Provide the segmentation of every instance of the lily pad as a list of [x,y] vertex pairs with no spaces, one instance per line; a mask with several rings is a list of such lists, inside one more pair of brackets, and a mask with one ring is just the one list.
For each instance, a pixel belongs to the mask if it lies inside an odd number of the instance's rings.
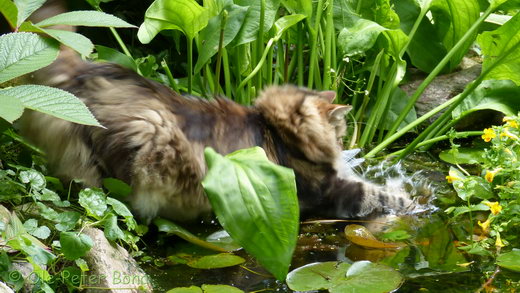
[[194,268],[203,269],[211,269],[228,267],[238,265],[243,263],[246,261],[243,258],[232,254],[224,253],[220,253],[222,254],[210,255],[204,256],[193,260],[188,262],[187,265]]
[[345,234],[347,239],[352,242],[356,244],[364,247],[375,248],[390,248],[394,249],[406,246],[406,244],[402,243],[396,243],[384,242],[380,241],[369,231],[365,227],[360,225],[353,224],[345,226]]
[[402,276],[395,270],[385,265],[377,264],[367,261],[361,261],[351,264],[340,262],[334,262],[314,263],[296,269],[289,273],[287,279],[287,283],[290,289],[297,291],[301,291],[322,290],[326,289],[333,293],[362,292],[375,293],[390,292],[400,287],[403,281]]

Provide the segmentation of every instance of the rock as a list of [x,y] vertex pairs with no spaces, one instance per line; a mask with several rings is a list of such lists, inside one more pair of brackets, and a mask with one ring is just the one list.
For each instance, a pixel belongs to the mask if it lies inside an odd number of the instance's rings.
[[[462,92],[467,84],[476,79],[479,75],[481,71],[481,64],[476,64],[468,68],[445,75],[437,76],[429,85],[416,103],[416,110],[419,117],[441,104]],[[406,84],[402,85],[401,88],[410,96],[412,95],[425,78],[425,76],[422,76]]]
[[93,240],[94,244],[85,257],[90,270],[84,280],[84,287],[89,292],[102,292],[104,293],[119,292],[123,289],[127,292],[152,292],[151,280],[138,266],[136,262],[125,249],[116,244],[111,244],[106,238],[101,230],[94,228],[87,228],[82,232],[87,235]]
[[2,282],[0,282],[0,293],[14,293],[14,291],[4,283]]

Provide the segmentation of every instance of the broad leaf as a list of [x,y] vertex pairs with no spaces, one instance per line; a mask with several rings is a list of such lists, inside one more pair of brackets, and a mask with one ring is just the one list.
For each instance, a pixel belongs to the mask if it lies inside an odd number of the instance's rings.
[[98,54],[98,59],[115,63],[130,69],[137,72],[137,65],[134,59],[112,48],[107,47],[99,45],[96,45],[95,48]]
[[488,32],[484,32],[476,39],[481,47],[484,56],[483,67],[483,72],[486,72],[491,64],[495,63],[495,59],[499,58],[500,63],[488,73],[487,72],[486,79],[506,80],[512,80],[516,85],[520,85],[520,32],[518,29],[520,26],[520,13],[517,13],[512,19],[496,30]]
[[264,10],[264,21],[263,30],[265,33],[270,30],[275,20],[278,9],[280,4],[280,0],[234,0],[235,4],[243,6],[249,6],[249,9],[245,17],[244,23],[237,36],[231,44],[232,47],[251,42],[257,39],[260,26],[261,5],[262,1],[265,3]]
[[[307,0],[281,0],[282,5],[292,14],[302,14],[309,18],[312,16],[313,9],[312,4],[312,2]],[[336,4],[337,0],[333,3]]]
[[208,173],[202,183],[219,221],[229,234],[279,280],[285,279],[291,260],[292,254],[295,248],[299,224],[299,212],[294,173],[290,169],[276,165],[268,160],[264,151],[258,147],[240,150],[223,157],[210,148],[206,148],[205,157],[208,168]]
[[188,39],[193,39],[199,31],[203,29],[208,24],[209,16],[207,9],[201,6],[194,0],[178,0],[174,1],[162,0],[156,0],[150,5],[145,14],[145,19],[139,28],[138,35],[139,40],[144,44],[149,43],[161,30],[179,30],[183,32]]
[[180,226],[168,220],[160,218],[155,218],[154,223],[157,227],[159,231],[175,235],[189,242],[194,244],[208,249],[223,252],[231,251],[229,250],[235,250],[236,247],[231,247],[231,249],[229,245],[221,245],[215,242],[207,242],[199,238]]
[[288,275],[287,282],[290,289],[297,291],[306,291],[327,289],[332,293],[340,293],[359,292],[376,293],[391,292],[399,288],[403,281],[402,276],[396,271],[390,267],[381,264],[377,264],[366,261],[361,261],[351,264],[340,262],[334,262],[314,263],[295,269]]
[[243,293],[245,292],[235,287],[227,285],[215,285],[203,284],[201,287],[203,291],[203,293]]
[[235,266],[244,263],[246,260],[241,257],[227,253],[222,253],[220,254],[212,255],[208,255],[197,258],[188,262],[187,265],[193,268],[204,269],[212,269],[228,267]]
[[[219,45],[222,22],[224,16],[222,12],[220,15],[215,16],[209,20],[208,24],[200,33],[199,39],[203,40],[201,45],[198,50],[199,54],[197,62],[195,66],[195,73],[199,71],[213,55],[217,53]],[[225,47],[236,37],[241,28],[247,13],[248,7],[247,7],[232,4],[223,8],[227,11],[227,15],[225,24],[223,42],[222,46]]]
[[95,188],[91,189],[92,188],[87,188],[79,192],[79,204],[86,210],[89,215],[93,216],[98,219],[102,217],[107,209],[107,203],[105,194],[99,189]]
[[3,95],[0,94],[0,105],[2,105],[2,107],[0,107],[0,118],[2,118],[11,123],[18,119],[22,115],[24,110],[24,106],[21,101],[14,97]]
[[451,164],[473,164],[484,163],[484,150],[479,148],[457,148],[456,151],[452,150],[444,150],[439,154],[439,158],[444,161]]
[[10,0],[0,0],[0,12],[5,18],[11,27],[14,28],[17,26],[17,17],[18,11],[17,13],[17,8],[14,3]]
[[104,233],[105,237],[109,240],[114,241],[118,239],[124,239],[125,236],[123,231],[120,228],[117,223],[117,216],[112,213],[109,213],[105,218],[103,221],[104,225]]
[[0,94],[3,95],[15,97],[21,101],[24,105],[27,108],[54,116],[62,119],[81,124],[96,126],[101,126],[82,101],[73,95],[65,91],[59,89],[46,86],[34,85],[24,85],[1,90],[0,89]]
[[94,46],[90,40],[86,37],[82,35],[77,33],[64,30],[46,29],[41,28],[41,30],[50,36],[67,46],[73,49],[79,53],[84,56],[88,56],[93,50]]
[[38,223],[36,219],[29,219],[24,223],[24,227],[28,233],[40,239],[45,239],[49,237],[50,235],[50,229],[46,226],[42,226],[38,227]]
[[275,25],[275,33],[274,40],[277,41],[282,37],[284,32],[288,29],[302,20],[306,18],[306,16],[301,14],[294,14],[292,15],[287,15],[280,18],[276,20]]
[[382,31],[386,30],[385,28],[375,22],[369,20],[363,19],[358,19],[352,26],[343,28],[340,32],[338,36],[338,45],[341,49],[343,53],[348,56],[351,56],[364,53],[365,52],[373,47],[377,39]]
[[88,235],[82,234],[77,235],[77,232],[60,232],[60,237],[61,251],[67,260],[74,260],[79,258],[85,256],[88,251],[90,250],[93,245],[93,241]]
[[58,43],[53,40],[45,39],[33,33],[11,33],[0,36],[0,83],[4,82],[44,67],[52,63],[57,57],[59,52]]
[[455,119],[459,119],[475,111],[487,109],[498,111],[510,116],[516,115],[520,110],[520,103],[518,103],[518,98],[520,95],[520,89],[516,84],[509,80],[486,80],[481,84],[458,106],[453,111],[451,116]]
[[520,250],[518,249],[514,249],[514,250],[509,252],[500,254],[497,258],[497,264],[502,267],[518,272],[520,272]]
[[30,185],[31,189],[39,191],[39,190],[43,189],[46,185],[45,177],[39,172],[33,169],[22,171],[21,171],[19,175],[19,177],[20,181],[24,183]]
[[16,5],[18,11],[17,20],[17,24],[16,22],[17,27],[21,25],[31,14],[43,5],[46,1],[47,0],[14,0],[14,4]]
[[76,11],[63,13],[46,19],[34,25],[41,27],[46,27],[54,25],[88,26],[97,27],[108,27],[131,28],[137,27],[124,21],[117,17],[103,12],[86,10],[87,11]]
[[[390,107],[386,117],[386,121],[384,121],[382,126],[388,129],[395,121],[401,113],[405,107],[409,99],[408,95],[403,90],[398,87],[396,87],[392,94]],[[398,130],[405,126],[411,123],[418,118],[414,107],[408,113],[403,122],[399,125]]]

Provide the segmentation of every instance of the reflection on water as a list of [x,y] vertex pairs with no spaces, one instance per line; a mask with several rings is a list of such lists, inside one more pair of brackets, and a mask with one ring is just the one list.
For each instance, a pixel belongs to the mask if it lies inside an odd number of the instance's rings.
[[[356,171],[374,182],[404,188],[422,204],[422,209],[413,214],[399,217],[375,215],[365,219],[333,222],[314,222],[307,224],[302,224],[298,243],[292,263],[292,269],[309,263],[339,260],[350,262],[360,260],[380,261],[397,269],[408,279],[397,292],[472,292],[479,288],[482,281],[482,274],[470,272],[463,255],[454,245],[452,233],[447,227],[443,213],[433,205],[440,205],[454,195],[444,181],[445,166],[420,157],[410,157],[407,161],[397,164],[382,162],[373,164]],[[283,282],[277,281],[243,251],[236,252],[247,260],[242,266],[221,269],[203,270],[191,268],[183,264],[175,264],[170,256],[189,254],[197,256],[215,253],[187,243],[175,237],[156,236],[148,241],[147,254],[153,258],[143,264],[143,268],[154,278],[157,292],[177,287],[207,284],[225,284],[235,286],[249,292],[253,291],[270,292],[291,292]],[[398,248],[372,248],[360,246],[348,241],[343,230],[347,224],[360,224],[365,226],[377,237],[397,237],[398,241],[406,243],[406,246]],[[187,228],[202,238],[219,229],[216,225],[205,224]],[[395,234],[384,234],[392,230]]]

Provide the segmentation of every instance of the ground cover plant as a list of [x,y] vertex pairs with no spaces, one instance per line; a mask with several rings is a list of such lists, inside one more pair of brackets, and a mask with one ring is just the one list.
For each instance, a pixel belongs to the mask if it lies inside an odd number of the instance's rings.
[[[476,273],[471,290],[513,290],[519,286],[517,281],[520,261],[518,234],[518,128],[520,61],[518,1],[435,0],[369,1],[339,0],[300,1],[296,0],[207,0],[150,1],[136,5],[144,9],[136,13],[120,1],[89,0],[82,4],[72,3],[95,11],[75,11],[34,23],[26,19],[46,1],[22,1],[0,0],[0,11],[13,32],[0,35],[0,116],[2,120],[0,147],[0,204],[0,231],[2,235],[0,262],[0,279],[16,289],[22,289],[23,281],[13,263],[24,258],[37,274],[35,290],[82,289],[82,284],[60,277],[65,270],[76,275],[89,270],[82,258],[93,243],[80,231],[89,226],[102,227],[107,238],[130,248],[145,261],[152,259],[155,267],[164,267],[164,263],[207,269],[242,265],[245,260],[232,252],[241,246],[277,279],[285,280],[291,290],[328,290],[333,293],[354,290],[389,291],[428,275]],[[87,59],[117,63],[165,84],[177,91],[209,98],[214,95],[224,95],[242,104],[250,104],[259,91],[267,85],[289,83],[320,90],[335,90],[338,94],[337,102],[353,104],[346,144],[350,148],[361,147],[366,158],[388,155],[384,150],[397,140],[412,133],[413,141],[389,154],[392,159],[402,159],[417,149],[426,151],[436,142],[449,139],[454,145],[440,156],[454,165],[447,175],[457,194],[457,198],[441,197],[438,204],[445,210],[427,219],[417,219],[414,225],[395,227],[393,231],[379,236],[387,242],[380,241],[367,231],[348,225],[344,235],[351,243],[376,250],[393,250],[392,254],[379,258],[350,258],[350,262],[324,262],[289,270],[298,235],[299,221],[293,173],[270,165],[260,149],[248,149],[223,157],[208,149],[205,156],[211,171],[203,184],[222,225],[233,238],[203,239],[168,221],[158,218],[154,222],[159,231],[174,235],[219,253],[201,256],[174,253],[165,260],[149,255],[143,257],[139,238],[147,229],[137,224],[121,199],[131,191],[124,183],[113,179],[105,180],[105,190],[64,188],[57,178],[47,176],[42,154],[17,134],[11,123],[18,119],[26,107],[78,123],[99,126],[83,104],[72,95],[57,89],[33,85],[21,85],[21,76],[50,64],[57,56],[59,43],[69,46]],[[439,74],[454,71],[469,50],[476,52],[483,65],[481,74],[459,94],[419,118],[414,111],[414,105],[430,82]],[[450,129],[467,116],[484,108],[506,113],[505,125],[480,130],[457,132]],[[78,33],[48,28],[57,25],[109,27],[113,42],[95,32],[79,29],[91,37],[92,41]],[[427,77],[410,98],[398,86],[409,78],[412,68],[422,71]],[[467,136],[486,141],[485,150],[470,152],[454,143]],[[211,292],[240,290],[232,287],[215,287],[202,283],[195,286],[171,291]],[[234,174],[241,176],[223,178],[251,187],[249,192],[223,188],[220,174]],[[249,214],[237,221],[235,211],[260,211],[269,206],[267,215]],[[482,174],[476,174],[460,164],[478,164]],[[244,229],[250,223],[261,229]],[[261,200],[249,200],[254,193]],[[232,200],[225,194],[238,196]]]

